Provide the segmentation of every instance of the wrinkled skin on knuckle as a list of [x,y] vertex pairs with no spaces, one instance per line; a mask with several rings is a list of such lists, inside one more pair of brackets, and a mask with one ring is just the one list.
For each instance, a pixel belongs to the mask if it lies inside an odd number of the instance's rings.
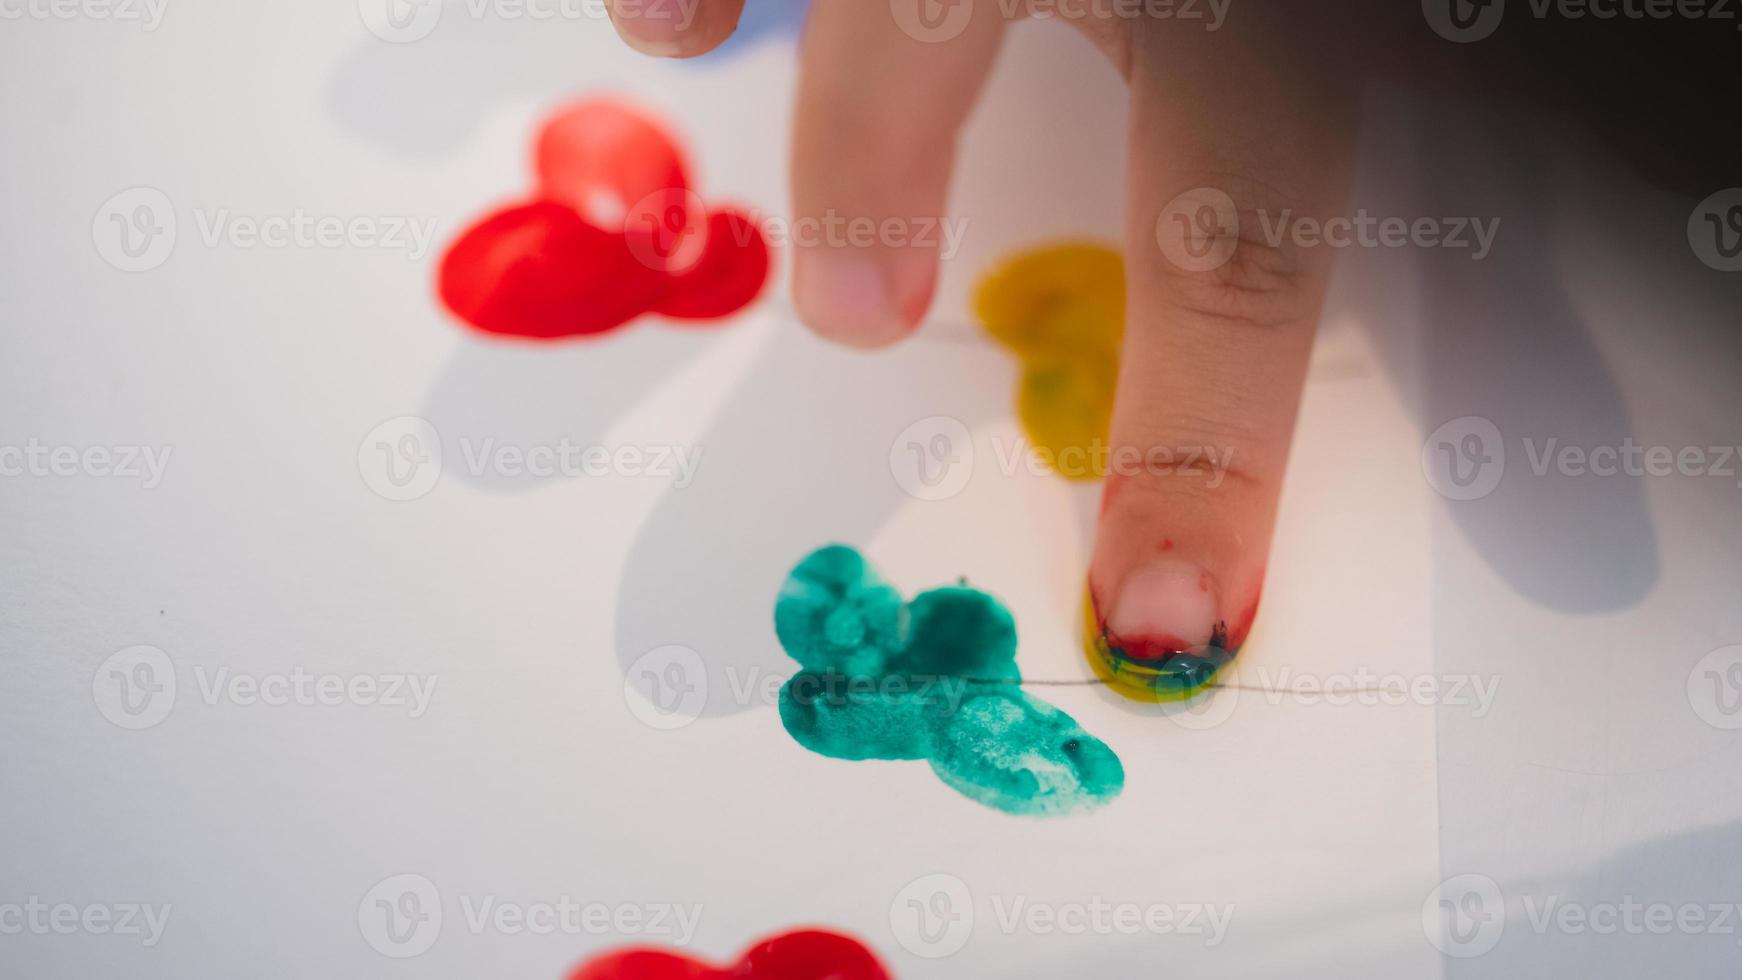
[[1241,233],[1232,253],[1225,263],[1208,270],[1186,270],[1170,263],[1162,263],[1162,283],[1169,305],[1188,315],[1233,325],[1269,329],[1296,324],[1315,313],[1317,305],[1312,272],[1299,248],[1285,242],[1277,244],[1267,240],[1257,229],[1248,229],[1249,222],[1242,222]]

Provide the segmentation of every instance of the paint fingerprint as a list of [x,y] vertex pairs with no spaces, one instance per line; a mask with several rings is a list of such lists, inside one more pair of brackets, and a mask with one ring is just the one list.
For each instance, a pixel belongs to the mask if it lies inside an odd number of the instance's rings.
[[546,340],[608,333],[650,312],[675,320],[706,321],[728,317],[757,298],[769,276],[770,256],[763,236],[746,214],[729,207],[711,209],[694,193],[687,163],[679,144],[652,118],[611,101],[595,100],[572,105],[554,114],[539,132],[535,147],[536,186],[531,199],[493,212],[471,226],[448,249],[440,265],[438,291],[443,303],[460,319],[485,333]]
[[633,948],[605,954],[581,965],[570,974],[567,980],[888,980],[889,973],[866,946],[844,935],[817,930],[801,930],[765,938],[743,953],[734,963],[719,967],[659,948]]
[[794,569],[781,590],[775,609],[775,628],[783,648],[803,667],[781,690],[780,713],[787,731],[806,749],[838,759],[926,760],[944,783],[978,803],[1021,816],[1054,816],[1089,810],[1113,800],[1123,788],[1124,771],[1116,755],[1063,712],[1023,691],[1016,661],[1017,636],[1013,616],[996,598],[962,584],[923,592],[907,603],[856,550],[838,544],[814,552]]
[[1028,437],[1059,474],[1077,481],[1103,478],[1123,329],[1125,286],[1121,253],[1099,244],[1067,243],[1025,251],[1005,261],[982,279],[975,296],[975,314],[989,335],[1018,358],[1021,368],[1017,401],[1019,419]]

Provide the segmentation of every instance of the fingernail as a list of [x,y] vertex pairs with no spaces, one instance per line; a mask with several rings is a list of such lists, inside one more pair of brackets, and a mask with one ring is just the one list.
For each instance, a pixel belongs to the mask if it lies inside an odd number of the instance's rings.
[[882,347],[906,336],[915,326],[929,298],[929,293],[916,303],[911,295],[902,300],[892,286],[885,268],[865,258],[820,250],[798,255],[794,272],[794,302],[798,314],[815,332],[835,341],[859,347]]
[[1220,595],[1214,579],[1201,567],[1189,561],[1160,559],[1126,574],[1101,623],[1106,666],[1124,680],[1134,681],[1163,694],[1187,696],[1206,686],[1231,658],[1221,626]]
[[685,53],[688,39],[675,18],[648,16],[645,12],[632,14],[613,10],[611,19],[620,37],[633,48],[644,54],[657,57],[678,57]]

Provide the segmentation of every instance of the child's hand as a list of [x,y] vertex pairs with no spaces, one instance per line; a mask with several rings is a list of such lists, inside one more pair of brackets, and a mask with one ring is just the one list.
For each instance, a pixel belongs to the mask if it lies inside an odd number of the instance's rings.
[[[1325,5],[1286,0],[1236,4],[1216,31],[1205,20],[1156,15],[1181,4],[1072,2],[1053,7],[1102,19],[1068,18],[1102,48],[1133,88],[1125,251],[1128,301],[1105,501],[1088,584],[1113,666],[1140,676],[1204,644],[1237,650],[1256,611],[1295,415],[1329,269],[1329,248],[1297,248],[1274,237],[1288,218],[1328,217],[1341,207],[1352,86],[1345,70],[1361,50]],[[943,217],[957,133],[976,100],[1003,37],[1009,0],[817,0],[804,38],[794,146],[795,217],[911,221]],[[902,339],[919,323],[931,300],[937,273],[936,248],[818,244],[794,249],[795,308],[813,330],[843,343],[874,348]],[[653,54],[687,56],[708,52],[732,32],[746,0],[611,0],[617,30],[634,46]]]

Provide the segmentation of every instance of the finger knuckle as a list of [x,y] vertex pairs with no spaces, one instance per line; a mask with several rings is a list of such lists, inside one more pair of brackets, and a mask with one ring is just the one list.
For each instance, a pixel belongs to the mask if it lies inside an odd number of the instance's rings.
[[1163,263],[1162,274],[1167,300],[1182,313],[1235,326],[1275,328],[1297,321],[1311,313],[1313,305],[1310,289],[1311,277],[1299,249],[1287,243],[1269,242],[1255,226],[1257,221],[1241,221],[1241,230],[1226,261],[1210,269],[1187,269],[1171,263]]

